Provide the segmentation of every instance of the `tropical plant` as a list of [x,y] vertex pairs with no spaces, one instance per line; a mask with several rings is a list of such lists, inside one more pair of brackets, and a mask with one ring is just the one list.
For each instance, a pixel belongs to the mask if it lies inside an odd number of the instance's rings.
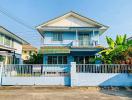
[[125,45],[126,43],[126,33],[124,36],[118,35],[117,35],[115,43],[117,44],[115,45]]
[[111,38],[110,37],[106,37],[107,43],[109,47],[105,49],[98,53],[102,55],[101,59],[102,59],[104,63],[110,63],[108,64],[113,63],[119,63],[119,62],[127,59],[124,55],[124,54],[128,49],[129,48],[132,46],[132,41],[127,41],[126,38],[126,33],[124,36],[118,35],[117,36],[115,41]]
[[1,54],[0,56],[0,61],[1,63],[4,59],[4,58]]
[[109,48],[113,49],[115,46],[115,41],[111,38],[106,36],[107,43],[109,47]]
[[24,63],[29,64],[42,64],[43,62],[43,55],[41,54],[32,54],[31,56],[30,54],[30,59],[25,61],[24,62]]

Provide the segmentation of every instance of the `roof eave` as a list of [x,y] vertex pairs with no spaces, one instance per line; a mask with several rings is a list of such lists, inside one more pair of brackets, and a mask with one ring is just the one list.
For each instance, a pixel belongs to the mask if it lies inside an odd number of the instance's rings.
[[[15,34],[5,28],[3,26],[0,26],[1,28],[10,34],[16,37],[16,38],[13,38],[13,37],[9,36],[10,37],[21,43],[21,44],[31,44],[26,41]],[[3,33],[4,35],[5,33]],[[18,38],[17,40],[16,38]],[[7,35],[8,36],[8,35]],[[20,40],[19,40],[20,39]]]

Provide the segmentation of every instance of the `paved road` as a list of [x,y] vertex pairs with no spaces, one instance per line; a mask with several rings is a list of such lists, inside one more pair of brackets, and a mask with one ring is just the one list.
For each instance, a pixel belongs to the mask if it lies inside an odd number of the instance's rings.
[[49,88],[45,87],[16,87],[14,88],[10,87],[6,87],[4,88],[0,88],[0,100],[132,100],[132,91],[120,90],[100,90],[98,91],[94,89],[81,88],[77,88],[61,87],[56,87],[58,88],[52,87]]

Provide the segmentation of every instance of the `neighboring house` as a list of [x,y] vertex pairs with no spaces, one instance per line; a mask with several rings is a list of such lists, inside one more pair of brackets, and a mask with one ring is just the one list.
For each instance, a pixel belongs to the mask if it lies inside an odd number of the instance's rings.
[[23,45],[22,48],[22,58],[24,61],[29,60],[31,55],[36,54],[37,54],[37,48],[34,47],[30,45]]
[[4,64],[18,64],[22,63],[22,60],[21,56],[22,52],[22,44],[30,44],[21,38],[17,36],[13,33],[4,28],[5,27],[0,26],[0,55],[3,56],[4,60],[4,62],[3,60]]
[[99,38],[108,28],[108,26],[106,26],[93,20],[83,16],[77,13],[71,11],[71,12],[65,14],[61,16],[42,24],[37,27],[37,29],[44,39],[43,41],[43,45],[40,49],[44,59],[43,58],[43,63],[46,64],[68,64],[71,62],[75,62],[78,64],[86,64],[93,63],[93,60],[95,56],[102,48],[100,48],[99,43]]

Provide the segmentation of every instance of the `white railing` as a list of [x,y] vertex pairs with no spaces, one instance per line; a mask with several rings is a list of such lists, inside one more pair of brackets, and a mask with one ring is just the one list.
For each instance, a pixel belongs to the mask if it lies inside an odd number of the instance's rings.
[[80,47],[83,46],[81,47],[86,47],[93,46],[93,42],[88,40],[87,41],[79,40],[78,42],[78,46]]
[[132,72],[132,65],[128,64],[77,64],[76,67],[76,72],[81,73],[128,73]]
[[99,44],[98,43],[97,41],[88,40],[86,41],[82,40],[76,40],[72,42],[72,46],[81,47],[93,47]]
[[71,72],[71,66],[77,66],[73,69],[75,69],[77,73],[129,73],[131,72],[132,74],[132,65],[122,64],[77,64],[73,65],[67,64],[10,64],[8,65],[3,65],[2,74],[2,76],[7,77],[12,77],[10,76],[17,77],[29,77],[33,76],[37,77],[44,76],[42,77],[47,76],[69,76]]
[[35,77],[40,76],[64,76],[69,75],[70,71],[70,65],[65,64],[55,65],[57,64],[52,65],[54,64],[49,65],[51,64],[11,64],[7,65],[4,65],[3,67],[3,71],[2,75],[5,76],[16,76],[14,77],[20,76],[18,77],[22,76],[26,76],[24,77],[31,76],[37,76]]
[[52,45],[57,46],[66,46],[79,47],[92,47],[98,45],[97,41],[87,40],[88,41],[80,40],[75,40],[71,41],[66,41],[56,42],[52,42],[47,44],[43,44],[43,46],[54,46]]

